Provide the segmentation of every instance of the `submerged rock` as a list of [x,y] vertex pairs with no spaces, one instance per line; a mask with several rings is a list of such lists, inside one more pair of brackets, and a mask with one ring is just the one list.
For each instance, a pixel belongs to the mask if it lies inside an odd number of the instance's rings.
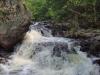
[[0,47],[4,48],[6,50],[10,49],[9,50],[17,43],[23,39],[24,35],[28,29],[30,24],[30,16],[25,6],[22,2],[21,0],[1,0],[0,3]]

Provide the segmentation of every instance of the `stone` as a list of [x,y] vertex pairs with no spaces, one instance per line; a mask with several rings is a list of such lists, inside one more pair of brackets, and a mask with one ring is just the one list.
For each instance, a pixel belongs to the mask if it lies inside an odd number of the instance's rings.
[[80,44],[81,46],[81,51],[87,52],[89,56],[91,56],[100,57],[100,37],[99,39],[100,36],[95,36],[97,37],[93,37],[89,39],[83,40],[82,39]]
[[0,0],[0,47],[1,47],[7,50],[9,49],[9,50],[16,44],[23,39],[23,38],[29,27],[31,18],[30,15],[25,6],[25,4],[23,4],[22,0]]

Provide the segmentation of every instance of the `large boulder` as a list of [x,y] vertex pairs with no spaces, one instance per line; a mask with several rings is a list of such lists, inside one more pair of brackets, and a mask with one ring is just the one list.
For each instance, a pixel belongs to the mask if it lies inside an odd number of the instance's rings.
[[26,8],[22,1],[20,0],[0,0],[0,47],[1,47],[5,49],[9,49],[13,47],[17,42],[21,41],[24,36],[24,35],[28,29],[30,24],[30,17],[29,13]]

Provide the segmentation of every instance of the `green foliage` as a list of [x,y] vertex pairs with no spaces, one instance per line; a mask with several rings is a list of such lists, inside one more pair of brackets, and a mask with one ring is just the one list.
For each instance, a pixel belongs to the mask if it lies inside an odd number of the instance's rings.
[[47,7],[45,6],[46,2],[46,0],[25,0],[25,3],[28,8],[32,13],[33,18],[32,16],[32,18],[38,20],[36,19],[40,20],[45,18],[45,16],[43,15],[45,15],[47,11]]
[[58,21],[70,19],[68,18],[74,18],[75,15],[78,15],[78,17],[85,17],[85,19],[88,19],[86,20],[91,21],[96,20],[96,5],[97,1],[100,1],[98,0],[25,0],[25,3],[27,7],[32,13],[33,19],[36,20],[46,20],[50,19]]

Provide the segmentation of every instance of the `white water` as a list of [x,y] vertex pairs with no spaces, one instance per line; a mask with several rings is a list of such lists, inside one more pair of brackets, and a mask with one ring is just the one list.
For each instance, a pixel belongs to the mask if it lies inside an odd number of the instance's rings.
[[[44,31],[46,36],[46,37],[44,36],[39,32],[40,30],[37,31],[37,27],[35,30],[34,25],[31,26],[34,26],[30,28],[30,31],[28,31],[23,42],[20,46],[17,47],[16,52],[10,57],[12,58],[8,63],[4,64],[0,64],[0,75],[99,75],[99,69],[96,65],[92,64],[92,60],[89,58],[87,58],[85,53],[79,51],[80,47],[79,49],[80,46],[74,44],[75,41],[70,39],[64,38],[52,37],[48,31]],[[38,23],[35,23],[35,25],[38,25]],[[67,47],[68,44],[68,49]]]

